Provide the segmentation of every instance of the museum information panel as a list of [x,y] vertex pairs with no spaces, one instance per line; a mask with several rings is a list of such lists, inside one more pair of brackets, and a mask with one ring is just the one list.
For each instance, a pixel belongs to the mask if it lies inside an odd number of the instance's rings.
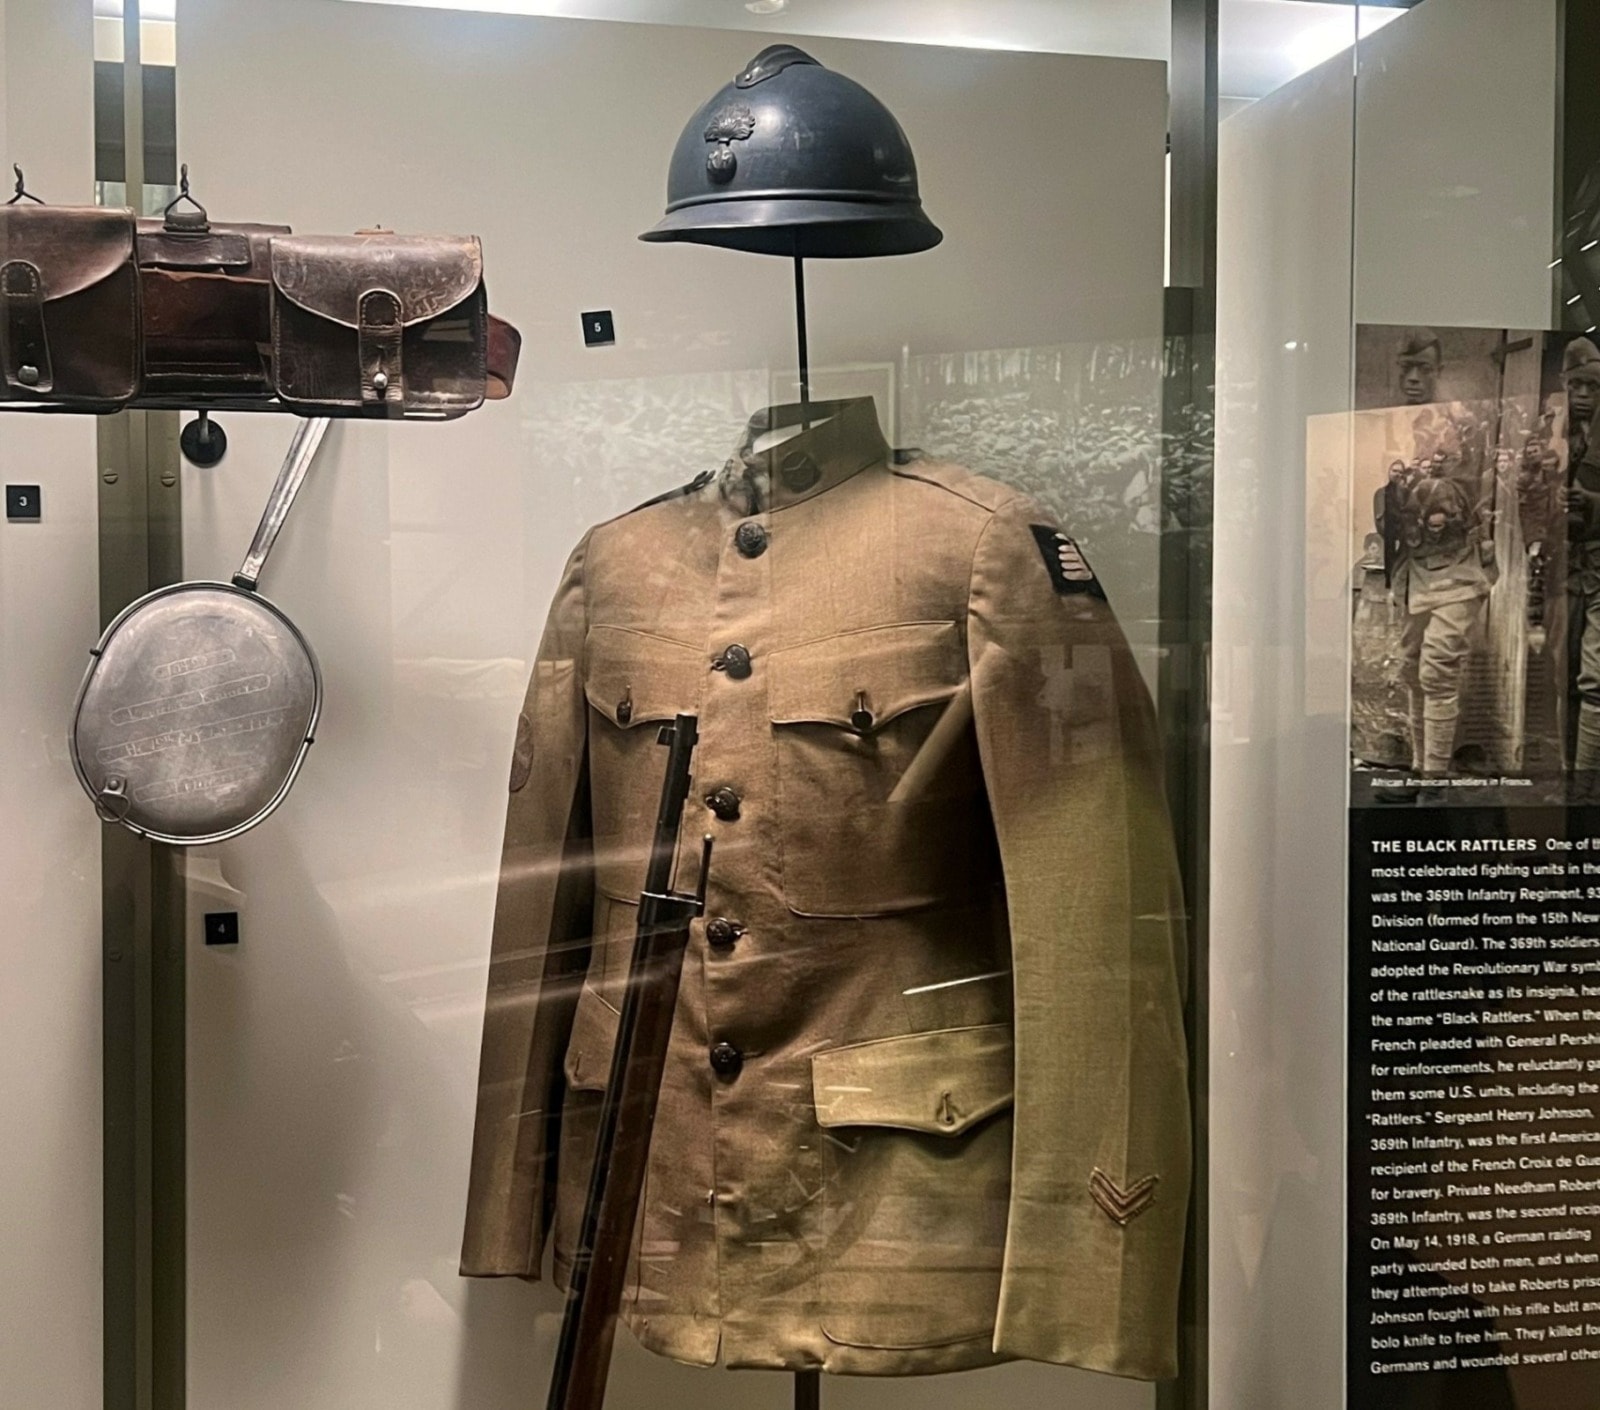
[[1600,975],[1600,810],[1442,806],[1352,810],[1350,1026],[1350,1404],[1488,1405],[1498,1403],[1487,1383],[1510,1385],[1512,1368],[1547,1367],[1580,1388],[1600,1385]]

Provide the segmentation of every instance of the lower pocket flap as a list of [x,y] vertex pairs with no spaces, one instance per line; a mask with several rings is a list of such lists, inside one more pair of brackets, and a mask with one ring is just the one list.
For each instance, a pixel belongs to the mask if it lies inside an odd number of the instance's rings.
[[570,1089],[602,1092],[607,1086],[612,1058],[617,1039],[620,1016],[602,996],[585,983],[581,988],[575,1011],[571,1035],[565,1058],[564,1071]]
[[824,1127],[879,1126],[954,1136],[1008,1106],[1013,1100],[1013,1044],[1010,1024],[989,1025],[924,1032],[869,1041],[819,1053],[812,1058],[814,1101],[818,1123]]

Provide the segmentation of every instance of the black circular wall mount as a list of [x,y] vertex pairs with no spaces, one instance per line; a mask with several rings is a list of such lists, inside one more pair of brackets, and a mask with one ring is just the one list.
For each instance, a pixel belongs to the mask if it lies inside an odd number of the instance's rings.
[[222,427],[211,419],[207,413],[202,412],[192,421],[183,427],[180,436],[180,445],[185,458],[198,467],[208,469],[218,464],[226,454],[228,441],[226,434]]

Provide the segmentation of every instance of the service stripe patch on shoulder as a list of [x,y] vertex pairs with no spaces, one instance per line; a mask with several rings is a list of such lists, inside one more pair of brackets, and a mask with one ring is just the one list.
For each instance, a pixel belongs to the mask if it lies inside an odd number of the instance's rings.
[[1105,593],[1075,540],[1052,526],[1033,524],[1030,528],[1035,538],[1056,592],[1061,595],[1089,594],[1104,601]]

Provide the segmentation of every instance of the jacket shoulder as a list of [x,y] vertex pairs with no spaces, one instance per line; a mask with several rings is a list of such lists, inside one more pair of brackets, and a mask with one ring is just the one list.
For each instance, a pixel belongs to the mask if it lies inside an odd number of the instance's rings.
[[955,463],[931,458],[919,458],[903,465],[894,466],[891,473],[902,479],[920,483],[948,493],[982,511],[985,517],[1008,510],[1025,509],[1031,503],[1026,496],[1014,488]]
[[655,495],[631,508],[593,525],[588,533],[602,543],[608,543],[619,530],[625,531],[650,521],[650,511],[663,509],[693,498],[715,480],[717,472],[709,470],[701,473],[689,482]]
[[1057,526],[1056,516],[1024,491],[951,463],[920,459],[895,469],[895,474],[945,492],[972,507],[977,529],[973,560],[975,580],[981,563],[983,571],[1005,576],[1027,564],[1029,571],[1037,571],[1042,563],[1056,594],[1070,597],[1085,593],[1103,602],[1106,594],[1074,537]]
[[700,473],[687,483],[651,497],[617,517],[625,518],[632,514],[696,494],[712,482],[717,472],[713,470],[707,470]]

